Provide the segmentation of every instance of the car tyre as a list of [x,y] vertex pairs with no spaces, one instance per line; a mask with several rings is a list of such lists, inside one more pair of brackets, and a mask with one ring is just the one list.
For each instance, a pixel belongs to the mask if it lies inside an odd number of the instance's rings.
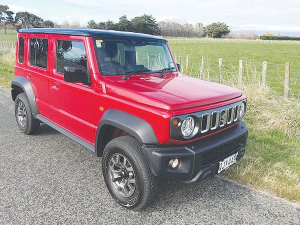
[[136,211],[146,207],[155,199],[157,192],[157,177],[154,176],[151,171],[147,161],[142,151],[141,145],[135,138],[127,136],[123,136],[111,140],[105,147],[102,158],[102,170],[105,182],[111,195],[117,203],[126,208]]
[[22,132],[28,135],[33,134],[39,129],[40,124],[39,120],[35,119],[32,115],[32,112],[30,107],[29,102],[25,93],[22,93],[18,94],[15,100],[15,115],[17,123],[19,127]]

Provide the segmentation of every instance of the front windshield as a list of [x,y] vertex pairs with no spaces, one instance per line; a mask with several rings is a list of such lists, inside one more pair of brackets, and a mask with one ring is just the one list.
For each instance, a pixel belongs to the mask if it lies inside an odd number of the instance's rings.
[[165,40],[160,40],[138,39],[130,38],[132,39],[123,39],[95,38],[95,45],[98,61],[99,68],[102,74],[107,76],[112,75],[124,75],[131,72],[136,71],[141,73],[145,72],[150,73],[156,73],[164,69],[168,69],[171,71],[175,71],[174,64],[168,47]]

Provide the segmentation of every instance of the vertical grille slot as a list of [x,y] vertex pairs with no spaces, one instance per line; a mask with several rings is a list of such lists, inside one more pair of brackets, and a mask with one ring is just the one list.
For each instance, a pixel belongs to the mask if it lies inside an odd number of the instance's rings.
[[221,109],[220,116],[220,127],[224,127],[226,125],[227,121],[228,112],[227,109],[223,109],[222,111]]
[[240,105],[236,105],[234,108],[234,121],[235,123],[238,119],[238,116],[240,108]]
[[232,107],[228,109],[228,120],[227,124],[231,124],[233,122],[234,118],[234,107]]
[[203,113],[201,120],[201,127],[200,125],[201,129],[201,133],[206,133],[210,128],[210,124],[211,120],[210,122],[211,115],[208,113],[204,114]]
[[214,130],[218,128],[219,126],[219,112],[215,111],[212,113],[211,122],[211,130]]

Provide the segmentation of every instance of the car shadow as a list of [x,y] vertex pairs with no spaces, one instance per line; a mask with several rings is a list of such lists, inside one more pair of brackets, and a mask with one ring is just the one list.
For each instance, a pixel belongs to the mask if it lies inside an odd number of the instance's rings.
[[38,132],[35,133],[34,136],[44,136],[53,135],[57,135],[61,134],[61,133],[49,126],[47,124],[41,123],[39,128]]
[[143,210],[143,212],[154,212],[158,210],[169,210],[174,211],[181,210],[181,208],[199,208],[199,210],[207,209],[213,210],[215,207],[218,208],[220,204],[224,204],[230,202],[229,207],[230,205],[236,208],[243,205],[240,204],[246,204],[245,199],[248,201],[255,201],[251,193],[252,191],[245,187],[239,185],[227,180],[222,179],[219,175],[205,180],[197,183],[189,184],[185,184],[180,182],[169,180],[159,180],[159,188],[158,195],[154,203],[149,207]]

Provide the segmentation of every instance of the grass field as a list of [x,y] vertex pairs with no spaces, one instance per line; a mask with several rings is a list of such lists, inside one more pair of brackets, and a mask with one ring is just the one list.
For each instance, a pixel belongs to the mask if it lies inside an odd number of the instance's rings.
[[[201,57],[205,57],[205,71],[211,81],[216,81],[218,72],[218,58],[223,58],[224,69],[223,74],[223,83],[232,86],[237,86],[238,60],[242,59],[244,63],[244,81],[243,92],[247,95],[248,101],[247,114],[245,118],[249,131],[246,156],[235,167],[231,168],[222,175],[245,185],[269,192],[292,201],[300,203],[300,102],[298,98],[287,100],[282,97],[284,76],[284,62],[291,62],[292,92],[296,97],[300,95],[300,64],[298,64],[298,53],[300,49],[300,42],[283,42],[232,40],[200,39],[169,39],[170,46],[178,61],[182,63],[183,73],[185,68],[184,61],[188,53],[190,61],[189,67],[190,75],[198,77]],[[9,87],[13,75],[14,59],[15,52],[14,45],[16,34],[6,34],[0,33],[0,84]],[[262,61],[269,61],[267,76],[268,86],[263,88],[260,84]]]
[[0,85],[9,86],[11,81],[13,77],[14,66],[15,62],[15,49],[16,35],[16,31],[10,31],[6,34],[3,33],[5,32],[1,30],[0,33]]
[[214,81],[218,81],[218,73],[219,69],[218,64],[218,59],[223,58],[223,70],[224,78],[237,75],[238,69],[238,61],[243,60],[244,73],[250,73],[254,70],[258,71],[262,71],[262,65],[263,61],[268,61],[267,76],[267,82],[269,86],[281,94],[283,94],[284,88],[284,83],[285,63],[290,61],[291,69],[291,83],[290,87],[292,95],[295,97],[300,97],[300,62],[299,58],[300,46],[300,42],[296,42],[286,41],[282,42],[274,41],[229,40],[199,39],[177,39],[171,38],[169,42],[171,49],[177,60],[181,62],[184,73],[185,69],[185,63],[186,55],[189,55],[189,74],[193,76],[199,76],[201,58],[205,57],[205,70],[207,74],[209,73],[210,79]]

